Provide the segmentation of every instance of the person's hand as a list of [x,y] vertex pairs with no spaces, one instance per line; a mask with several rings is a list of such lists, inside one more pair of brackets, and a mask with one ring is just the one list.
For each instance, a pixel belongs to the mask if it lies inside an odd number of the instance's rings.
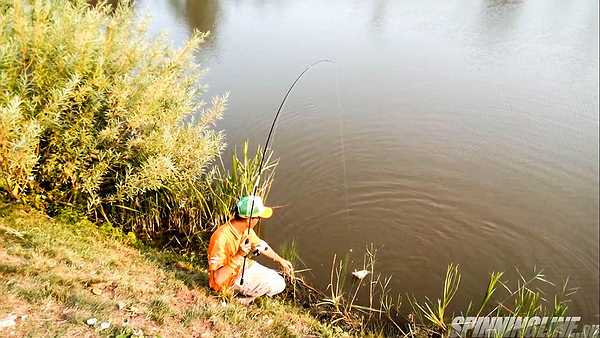
[[243,237],[238,249],[238,255],[245,256],[251,251],[251,245],[249,240],[248,239],[247,235],[246,235]]
[[294,269],[292,263],[287,260],[283,259],[282,258],[279,262],[279,264],[280,264],[284,274],[291,276],[293,276],[294,272]]

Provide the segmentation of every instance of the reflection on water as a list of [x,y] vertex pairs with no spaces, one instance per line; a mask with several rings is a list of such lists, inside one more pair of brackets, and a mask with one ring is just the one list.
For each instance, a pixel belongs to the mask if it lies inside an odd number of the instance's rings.
[[168,2],[172,9],[172,13],[176,15],[177,19],[185,21],[191,31],[196,30],[202,32],[212,32],[208,39],[209,43],[213,41],[216,36],[218,36],[216,20],[219,15],[219,0],[169,0]]
[[[178,45],[196,29],[214,32],[198,59],[211,69],[206,79],[212,95],[231,91],[231,105],[219,127],[225,129],[231,148],[248,137],[255,144],[263,142],[277,103],[292,79],[308,64],[323,58],[334,58],[337,64],[317,67],[297,87],[282,114],[272,146],[281,160],[270,200],[275,205],[288,205],[262,227],[262,235],[276,247],[294,238],[305,262],[313,269],[315,283],[325,286],[332,253],[358,252],[370,242],[379,247],[381,272],[392,273],[395,290],[437,297],[447,262],[460,263],[464,272],[462,296],[479,297],[489,271],[531,270],[535,266],[544,269],[548,278],[558,280],[570,275],[573,286],[582,287],[573,304],[575,314],[583,314],[589,323],[598,320],[598,97],[598,2],[594,0],[559,1],[537,0],[526,1],[488,0],[466,2],[360,0],[302,1],[171,0],[136,2],[136,11],[154,16],[152,31],[166,30]],[[344,124],[344,148],[340,146],[339,123]],[[347,166],[347,180],[343,178],[343,158]]]

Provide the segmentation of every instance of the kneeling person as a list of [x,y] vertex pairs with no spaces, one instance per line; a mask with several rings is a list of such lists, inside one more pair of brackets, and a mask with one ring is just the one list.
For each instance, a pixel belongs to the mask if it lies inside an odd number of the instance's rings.
[[[208,248],[209,278],[209,285],[213,290],[218,291],[231,287],[237,292],[249,297],[248,302],[255,298],[264,295],[272,296],[281,292],[285,289],[285,279],[275,271],[247,258],[245,268],[243,286],[241,282],[241,274],[244,257],[251,253],[262,254],[281,265],[283,272],[287,274],[293,273],[293,267],[290,262],[280,257],[276,252],[271,249],[267,243],[259,238],[252,228],[257,224],[260,218],[270,218],[272,214],[272,209],[264,206],[261,198],[257,196],[245,196],[237,203],[235,217],[221,226],[212,234]],[[248,233],[249,219],[251,214],[250,230]],[[250,211],[253,205],[252,213]]]

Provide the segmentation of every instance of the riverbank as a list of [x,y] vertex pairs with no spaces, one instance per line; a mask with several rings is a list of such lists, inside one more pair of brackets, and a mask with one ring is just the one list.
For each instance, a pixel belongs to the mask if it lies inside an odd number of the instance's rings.
[[247,307],[213,293],[208,289],[206,269],[192,258],[150,248],[137,243],[135,237],[123,235],[119,230],[105,226],[99,227],[85,219],[63,213],[55,218],[25,206],[2,204],[0,208],[0,290],[4,296],[0,301],[0,320],[10,317],[15,319],[15,325],[0,329],[1,336],[103,336],[130,337],[139,336],[176,337],[287,336],[333,336],[346,335],[343,331],[323,324],[297,307],[277,298],[264,298],[255,304]]
[[[0,202],[0,227],[0,268],[1,280],[0,327],[17,336],[129,336],[142,334],[157,336],[304,336],[308,335],[333,336],[371,332],[391,335],[448,334],[454,315],[566,314],[572,292],[565,283],[555,298],[539,291],[538,284],[549,285],[541,271],[518,276],[513,284],[503,278],[503,272],[492,271],[480,290],[469,281],[466,292],[457,294],[462,276],[458,266],[450,263],[440,293],[426,292],[423,282],[435,279],[435,271],[419,263],[420,272],[411,270],[409,262],[400,264],[408,271],[395,277],[377,271],[389,271],[375,264],[377,247],[406,242],[405,238],[374,238],[361,263],[351,264],[341,254],[350,240],[366,241],[363,234],[373,229],[365,228],[347,238],[332,237],[323,245],[311,241],[310,250],[319,260],[307,263],[313,274],[330,278],[324,290],[317,290],[296,279],[282,295],[245,308],[231,301],[230,296],[213,294],[206,285],[205,254],[208,239],[215,227],[228,219],[238,198],[254,193],[267,199],[277,163],[271,152],[249,151],[248,143],[228,161],[224,161],[225,137],[215,126],[227,106],[228,95],[204,98],[206,88],[199,78],[204,72],[194,59],[208,35],[196,32],[180,49],[174,50],[166,39],[148,39],[147,26],[135,20],[131,7],[121,6],[114,11],[106,6],[91,7],[85,2],[53,1],[41,2],[16,1],[0,9],[0,43],[7,51],[0,60],[0,69],[7,70],[0,79]],[[277,186],[287,189],[285,198],[273,200],[295,202],[286,215],[311,210],[302,201],[317,205],[310,197],[338,191],[302,178],[292,183],[278,180]],[[420,242],[439,243],[449,239],[438,228],[447,224],[447,214],[435,212],[442,218],[421,224],[423,241],[415,241],[418,251],[407,245],[397,246],[419,262],[428,256]],[[379,200],[376,214],[368,214],[368,221],[402,220],[387,211],[400,210]],[[280,218],[278,232],[293,240],[291,229],[311,230]],[[320,220],[329,232],[346,223],[337,218],[333,223],[324,212]],[[496,250],[471,250],[487,266],[493,261],[481,255],[498,255]],[[407,225],[418,219],[419,210],[402,210]],[[408,281],[412,277],[421,283],[394,288],[394,280]],[[405,194],[407,186],[391,186],[395,193]],[[412,292],[437,296],[416,299]],[[283,241],[269,234],[268,240],[277,245]],[[441,192],[431,191],[425,194],[437,200]],[[346,330],[336,329],[322,323],[335,323]],[[297,184],[317,189],[306,191],[297,188]],[[449,258],[441,245],[434,250]],[[385,153],[405,157],[405,151]],[[291,177],[288,167],[279,176]],[[480,300],[462,294],[483,295]],[[436,167],[423,164],[417,170]],[[293,242],[285,251],[293,254]],[[416,186],[414,192],[428,192]]]

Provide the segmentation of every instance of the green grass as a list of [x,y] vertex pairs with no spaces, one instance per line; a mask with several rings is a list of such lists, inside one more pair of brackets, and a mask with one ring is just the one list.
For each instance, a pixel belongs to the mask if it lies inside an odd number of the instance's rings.
[[[158,250],[140,244],[129,237],[104,227],[99,227],[83,218],[67,213],[53,219],[40,212],[21,205],[2,203],[0,209],[0,294],[0,319],[11,313],[28,316],[23,320],[19,319],[14,331],[16,336],[50,336],[65,337],[94,336],[129,337],[141,332],[146,336],[176,337],[205,334],[218,337],[237,335],[250,336],[337,336],[345,334],[339,329],[323,324],[296,306],[281,299],[262,299],[254,305],[246,307],[234,301],[226,302],[208,289],[202,256],[189,253],[181,255],[174,252]],[[111,328],[104,330],[87,325],[85,321],[91,317],[111,323]]]
[[[362,266],[350,267],[344,259],[334,259],[330,284],[326,294],[315,289],[309,294],[300,277],[291,285],[282,298],[260,298],[253,306],[242,306],[230,298],[215,294],[208,289],[204,255],[192,252],[180,253],[168,250],[158,250],[140,243],[136,238],[106,226],[99,227],[74,212],[61,212],[57,218],[51,218],[41,212],[19,204],[0,203],[0,294],[0,319],[10,313],[29,316],[24,320],[19,320],[14,332],[18,336],[94,336],[129,337],[141,332],[148,336],[187,336],[200,333],[225,337],[237,334],[248,336],[343,336],[352,335],[373,337],[402,332],[412,336],[422,337],[434,333],[448,335],[448,323],[455,314],[483,316],[516,315],[522,316],[567,314],[569,298],[575,291],[563,283],[554,296],[542,293],[543,286],[552,286],[541,271],[535,271],[531,274],[519,274],[518,280],[511,283],[503,279],[503,273],[491,273],[480,299],[463,311],[453,312],[449,310],[460,286],[461,274],[458,266],[449,265],[440,298],[420,300],[407,296],[409,306],[402,307],[402,297],[393,297],[388,287],[389,278],[376,273],[376,249],[368,247]],[[370,274],[362,282],[345,280],[353,268],[370,270]],[[84,323],[91,317],[110,322],[112,326],[105,331]],[[365,291],[369,297],[359,301],[356,294]],[[307,305],[312,314],[293,304]],[[317,321],[317,317],[326,322],[338,323],[334,326]],[[296,252],[291,243],[288,251]],[[304,304],[306,294],[311,298]]]
[[171,315],[172,311],[168,303],[161,299],[154,299],[148,304],[147,308],[149,318],[158,323],[163,324],[167,316]]

